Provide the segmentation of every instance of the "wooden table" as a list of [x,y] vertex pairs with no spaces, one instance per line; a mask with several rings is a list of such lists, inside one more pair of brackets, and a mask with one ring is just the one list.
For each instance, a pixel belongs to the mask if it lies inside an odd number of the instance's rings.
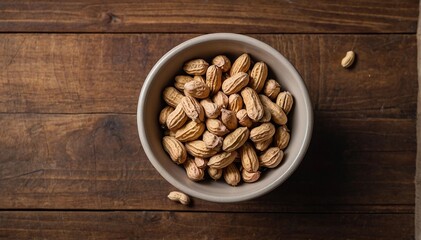
[[[67,1],[62,3],[22,1],[1,1],[0,9],[0,239],[262,239],[415,239],[415,218],[416,114],[418,85],[417,76],[417,25],[419,4],[417,0],[386,1],[374,0],[327,1],[294,0],[276,1],[196,1],[184,0],[173,3],[155,1]],[[135,117],[138,96],[144,79],[157,60],[171,48],[190,38],[210,32],[235,32],[247,34],[271,45],[291,61],[305,80],[310,93],[315,114],[314,135],[307,156],[292,177],[271,193],[254,200],[232,204],[219,204],[196,199],[190,208],[169,201],[165,196],[174,188],[162,178],[147,160],[138,137]],[[358,56],[354,67],[348,70],[339,65],[347,50],[354,50]]]

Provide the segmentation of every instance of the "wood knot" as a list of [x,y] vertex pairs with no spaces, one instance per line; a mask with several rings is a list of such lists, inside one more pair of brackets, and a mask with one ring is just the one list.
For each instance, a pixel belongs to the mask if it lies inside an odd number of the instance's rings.
[[118,16],[111,12],[107,12],[106,14],[105,12],[105,19],[107,24],[118,24],[122,22],[122,19]]

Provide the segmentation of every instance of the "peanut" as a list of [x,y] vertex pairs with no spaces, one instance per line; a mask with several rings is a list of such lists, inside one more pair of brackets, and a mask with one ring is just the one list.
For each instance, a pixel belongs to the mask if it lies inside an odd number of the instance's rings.
[[342,59],[341,63],[342,67],[347,68],[348,68],[353,64],[355,57],[355,53],[353,51],[349,51],[345,54],[347,55]]
[[213,97],[213,102],[215,102],[221,109],[223,108],[227,108],[227,107],[229,103],[229,99],[227,95],[221,91],[218,91]]
[[207,119],[206,122],[206,126],[208,131],[218,136],[223,136],[229,132],[229,131],[227,128],[220,120],[216,119]]
[[222,73],[220,68],[214,65],[212,65],[207,69],[206,76],[206,84],[209,88],[211,93],[213,94],[217,93],[220,89],[222,84]]
[[226,136],[223,142],[223,144],[222,149],[225,151],[230,152],[235,150],[241,147],[247,140],[249,136],[249,130],[246,128],[248,127],[242,127],[238,128],[234,131]]
[[240,152],[241,160],[241,161],[243,168],[250,172],[255,172],[258,170],[259,166],[259,162],[258,157],[253,147],[250,143],[246,142],[242,147]]
[[267,80],[265,84],[263,89],[263,93],[273,101],[275,100],[280,92],[281,88],[280,84],[276,81],[272,79],[268,80]]
[[196,122],[200,122],[204,121],[204,111],[202,107],[199,103],[194,97],[190,96],[186,96],[182,98],[181,102],[184,111],[189,118]]
[[243,101],[242,97],[238,94],[231,94],[228,99],[229,100],[228,109],[236,113],[242,109],[243,105]]
[[166,120],[166,124],[168,129],[174,131],[178,129],[184,125],[188,118],[183,109],[183,107],[181,103],[176,106],[176,107],[168,116]]
[[229,59],[226,56],[222,55],[218,55],[212,60],[212,64],[216,65],[218,67],[223,71],[221,72],[227,72],[231,67],[231,63]]
[[268,70],[267,65],[263,62],[257,62],[252,69],[250,75],[250,79],[249,86],[253,89],[258,93],[262,90],[266,80],[268,74]]
[[246,53],[244,53],[234,61],[230,70],[230,76],[232,76],[237,73],[242,72],[246,73],[248,70],[250,66],[251,62],[250,56]]
[[254,142],[259,142],[267,140],[271,138],[275,133],[275,128],[273,124],[271,123],[264,123],[259,126],[254,128],[250,131],[250,140],[252,140]]
[[288,120],[287,116],[280,106],[271,101],[267,96],[261,94],[259,97],[263,106],[269,110],[272,116],[273,121],[277,124],[280,125],[284,125],[286,124]]
[[275,145],[281,149],[281,150],[285,149],[288,145],[290,140],[290,134],[288,129],[286,126],[282,126],[278,128],[277,129],[274,136],[275,140]]
[[174,137],[169,136],[165,136],[163,139],[162,143],[165,151],[169,154],[170,157],[175,163],[180,164],[184,163],[187,157],[186,149],[180,141],[179,141]]
[[234,160],[237,156],[237,152],[235,151],[231,152],[223,152],[216,155],[210,158],[208,163],[207,165],[211,168],[220,169],[224,168],[233,162]]
[[188,74],[193,75],[201,75],[205,74],[207,69],[209,65],[205,60],[201,59],[196,59],[189,61],[183,66],[183,70]]
[[243,181],[247,183],[251,183],[255,182],[260,178],[261,172],[259,171],[253,172],[249,172],[245,169],[243,169],[241,174],[242,176]]
[[189,205],[190,201],[190,200],[189,196],[181,192],[175,191],[173,191],[169,193],[167,197],[170,199],[170,200],[179,202],[184,205]]
[[241,95],[243,98],[244,104],[246,108],[247,112],[247,114],[253,121],[257,122],[263,117],[264,113],[263,105],[262,104],[256,92],[252,89],[248,87],[246,87],[241,91]]
[[191,155],[195,157],[208,158],[215,155],[218,152],[214,149],[211,149],[207,148],[205,143],[201,140],[197,140],[193,141],[185,143],[185,150]]
[[261,166],[269,168],[274,168],[278,166],[282,160],[284,155],[282,150],[277,147],[272,147],[268,149],[259,156],[259,161]]
[[221,120],[224,125],[230,130],[234,130],[237,128],[238,124],[237,117],[236,119],[236,114],[232,111],[224,109],[222,109],[221,112]]
[[198,167],[193,159],[187,159],[184,163],[183,165],[186,171],[188,178],[194,181],[198,181],[203,180],[204,176],[204,170]]
[[208,118],[217,118],[220,114],[220,108],[217,104],[213,102],[209,99],[205,99],[201,101],[200,102],[205,112],[205,116]]
[[225,180],[229,185],[233,186],[237,186],[239,183],[241,179],[241,177],[240,173],[238,169],[235,165],[236,164],[232,163],[226,167],[223,171],[223,175]]
[[228,95],[233,94],[238,92],[243,88],[249,83],[249,76],[248,74],[243,72],[239,72],[225,80],[222,84],[222,91],[226,94]]
[[176,131],[176,135],[175,137],[181,142],[186,142],[195,140],[199,138],[203,133],[205,129],[205,124],[203,123],[199,123],[192,121],[189,122],[181,128]]
[[175,108],[181,101],[183,97],[183,96],[176,88],[172,87],[168,87],[164,89],[163,94],[163,98],[166,103],[171,106]]
[[181,91],[184,91],[184,87],[187,82],[193,81],[193,78],[191,76],[185,75],[179,75],[175,77],[175,82],[174,84],[175,88],[176,88]]
[[159,118],[159,123],[162,125],[166,125],[166,121],[168,117],[169,114],[174,111],[174,108],[170,106],[167,106],[163,108],[160,113]]
[[184,87],[184,93],[185,95],[189,95],[195,98],[203,99],[208,97],[210,93],[210,90],[208,86],[203,82],[197,80],[193,80],[186,83]]
[[208,169],[208,173],[211,178],[215,180],[217,180],[221,178],[222,176],[223,171],[222,169],[218,169],[209,167]]
[[288,114],[292,108],[293,104],[293,98],[291,94],[287,91],[283,92],[282,92],[277,96],[276,103],[277,105],[282,108],[282,110],[286,113],[284,114]]

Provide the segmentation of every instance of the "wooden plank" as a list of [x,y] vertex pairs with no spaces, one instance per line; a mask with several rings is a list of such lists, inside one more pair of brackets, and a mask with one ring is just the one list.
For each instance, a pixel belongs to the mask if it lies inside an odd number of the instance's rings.
[[[161,210],[184,209],[181,205],[172,204],[165,198],[169,191],[174,190],[157,172],[148,161],[139,143],[135,115],[89,114],[1,114],[0,119],[0,172],[0,209],[21,209],[26,208],[49,209],[153,209]],[[270,194],[255,200],[240,203],[223,205],[197,200],[191,210],[281,212],[301,211],[312,212],[362,212],[413,212],[414,201],[415,147],[415,119],[350,119],[317,112],[315,130],[310,149],[302,164],[289,180]]]
[[[416,206],[415,211],[415,236],[417,240],[421,238],[421,116],[421,106],[420,102],[421,98],[421,88],[418,88],[418,93],[417,116],[417,145],[416,168],[415,185],[416,191],[415,189],[416,194],[415,203]],[[417,51],[418,52],[417,59],[418,66],[421,66],[421,11],[420,11],[420,15],[418,20],[417,39],[418,48]],[[418,67],[418,84],[420,87],[421,81],[421,67]],[[421,2],[420,0],[419,10],[421,10]]]
[[5,211],[0,213],[0,238],[15,239],[26,239],[31,238],[42,239],[46,238],[59,239],[166,239],[253,239],[261,238],[268,239],[321,239],[325,240],[334,239],[414,239],[414,229],[413,214],[289,214],[267,213],[263,214],[253,213],[203,213],[154,211],[108,212],[68,212],[44,211],[40,212],[26,211],[13,212]]
[[[159,58],[172,47],[196,35],[164,34],[130,34],[108,35],[86,34],[82,35],[68,34],[5,34],[0,40],[0,66],[4,66],[0,74],[0,112],[71,113],[135,113],[139,92],[148,72]],[[379,117],[396,118],[414,118],[417,92],[416,35],[295,35],[252,35],[274,47],[283,54],[295,65],[307,84],[315,110],[339,112],[353,118]],[[351,70],[342,69],[340,61],[346,52],[351,49],[357,52],[357,62]]]
[[377,0],[353,0],[343,4],[326,0],[315,3],[309,0],[293,1],[273,1],[265,0],[249,3],[242,1],[232,1],[228,3],[222,0],[206,2],[187,0],[173,2],[148,0],[140,2],[131,0],[122,2],[108,1],[68,1],[61,3],[50,1],[3,1],[0,6],[0,31],[5,32],[189,32],[205,33],[212,32],[273,33],[354,33],[359,32],[392,33],[415,33],[418,19],[418,0],[390,1],[386,2]]

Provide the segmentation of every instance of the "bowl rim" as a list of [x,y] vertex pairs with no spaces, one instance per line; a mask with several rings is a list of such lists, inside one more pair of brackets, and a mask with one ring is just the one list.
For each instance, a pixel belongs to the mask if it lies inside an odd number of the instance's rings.
[[[259,40],[245,35],[232,33],[213,33],[199,36],[185,41],[174,47],[160,58],[147,75],[139,95],[137,110],[137,124],[139,137],[144,151],[148,159],[163,178],[176,188],[184,192],[193,197],[199,198],[207,201],[224,203],[246,201],[261,196],[271,191],[282,184],[296,169],[300,164],[306,153],[312,137],[313,125],[313,111],[311,101],[304,81],[296,69],[284,56],[271,46]],[[303,95],[304,100],[303,104],[306,110],[307,118],[305,129],[304,140],[301,145],[295,158],[288,169],[282,174],[277,177],[276,180],[265,186],[265,187],[249,193],[241,195],[217,197],[206,193],[196,191],[186,187],[175,178],[166,170],[161,166],[152,151],[146,136],[143,132],[144,126],[144,115],[142,111],[150,87],[159,69],[167,62],[170,57],[182,51],[191,46],[210,41],[216,41],[219,40],[227,40],[241,42],[254,45],[259,48],[271,54],[286,66],[290,70],[292,75],[298,80],[298,86]]]

